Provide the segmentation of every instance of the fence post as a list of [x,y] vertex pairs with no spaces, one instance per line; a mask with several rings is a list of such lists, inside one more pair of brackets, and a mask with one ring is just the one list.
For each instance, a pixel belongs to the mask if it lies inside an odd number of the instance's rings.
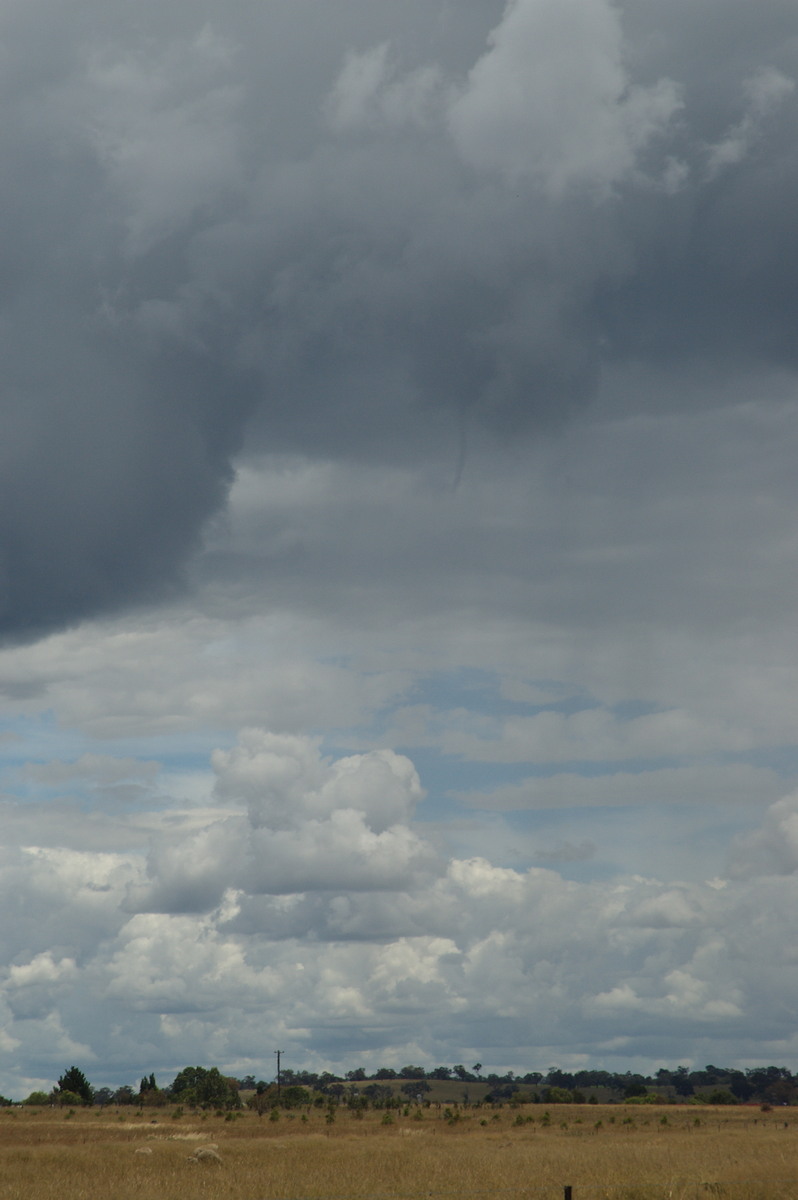
[[572,1185],[564,1185],[564,1200],[572,1200]]

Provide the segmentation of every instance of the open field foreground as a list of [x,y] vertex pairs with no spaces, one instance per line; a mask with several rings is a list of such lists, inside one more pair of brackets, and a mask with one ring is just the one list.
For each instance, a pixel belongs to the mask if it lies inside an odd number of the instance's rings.
[[207,1114],[158,1115],[110,1109],[78,1111],[70,1116],[58,1109],[7,1110],[0,1114],[0,1192],[4,1200],[141,1200],[142,1196],[166,1200],[323,1200],[365,1200],[369,1197],[564,1197],[565,1184],[573,1188],[573,1200],[626,1200],[723,1196],[736,1200],[784,1200],[798,1196],[798,1112],[787,1108],[765,1114],[754,1108],[737,1109],[565,1106],[462,1110],[455,1121],[434,1107],[383,1124],[384,1114],[372,1111],[360,1119],[342,1109],[329,1124],[326,1112],[317,1110],[273,1120],[248,1112],[231,1120]]

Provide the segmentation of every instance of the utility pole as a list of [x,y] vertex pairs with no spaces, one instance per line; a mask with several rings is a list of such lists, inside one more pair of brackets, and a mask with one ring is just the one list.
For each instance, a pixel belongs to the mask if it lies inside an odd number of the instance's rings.
[[280,1062],[283,1051],[279,1050],[275,1050],[274,1052],[277,1058],[277,1098],[279,1103],[281,1092],[281,1077]]

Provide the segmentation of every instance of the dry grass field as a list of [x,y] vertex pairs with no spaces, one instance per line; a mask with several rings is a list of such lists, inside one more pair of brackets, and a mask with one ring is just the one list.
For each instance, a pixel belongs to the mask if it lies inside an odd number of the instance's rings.
[[273,1120],[248,1112],[235,1119],[188,1113],[176,1119],[168,1111],[82,1110],[69,1117],[62,1109],[4,1110],[0,1115],[0,1197],[4,1200],[309,1200],[366,1200],[371,1197],[409,1198],[523,1197],[562,1200],[565,1184],[573,1188],[573,1200],[646,1200],[727,1197],[731,1200],[792,1200],[798,1196],[798,1110],[783,1109],[765,1114],[756,1109],[565,1106],[462,1110],[456,1122],[434,1107],[423,1110],[423,1119],[393,1114],[393,1124],[383,1124],[383,1113],[370,1111],[360,1120],[342,1108],[328,1125],[325,1109]]

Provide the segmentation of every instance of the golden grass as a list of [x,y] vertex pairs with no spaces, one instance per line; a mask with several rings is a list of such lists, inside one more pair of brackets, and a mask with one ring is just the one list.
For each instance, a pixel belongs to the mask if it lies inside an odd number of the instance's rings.
[[[394,1115],[393,1124],[384,1125],[382,1113],[369,1113],[360,1121],[342,1108],[330,1126],[323,1110],[274,1121],[248,1113],[232,1121],[189,1113],[176,1121],[161,1109],[154,1118],[114,1109],[77,1111],[71,1118],[59,1110],[6,1110],[0,1114],[0,1197],[12,1200],[200,1200],[366,1200],[371,1197],[409,1198],[523,1197],[562,1200],[565,1184],[573,1187],[573,1200],[707,1200],[718,1195],[735,1200],[794,1200],[798,1195],[798,1112],[786,1109],[764,1115],[756,1109],[714,1109],[690,1107],[549,1106],[550,1123],[543,1122],[543,1105],[512,1110],[464,1109],[458,1122],[447,1121],[444,1109],[424,1109],[423,1120]],[[222,1163],[190,1161],[200,1146],[216,1145]]]

